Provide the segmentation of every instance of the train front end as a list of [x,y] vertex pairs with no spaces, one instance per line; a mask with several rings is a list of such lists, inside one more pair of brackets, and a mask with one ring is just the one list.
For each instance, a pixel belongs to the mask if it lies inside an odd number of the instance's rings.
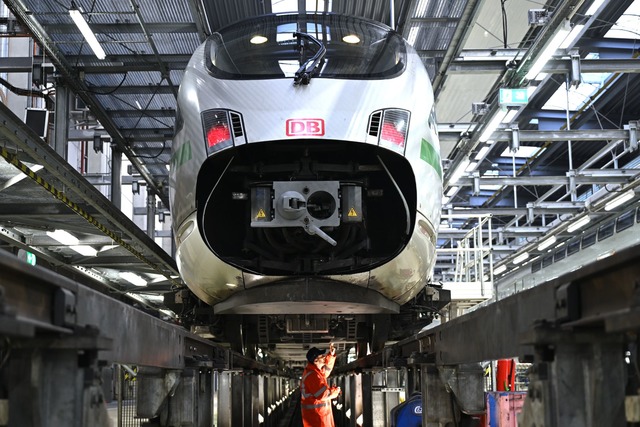
[[171,172],[171,195],[178,264],[184,280],[194,293],[221,314],[348,313],[395,313],[424,287],[435,258],[436,229],[439,222],[442,179],[431,84],[419,57],[399,35],[379,23],[352,17],[326,14],[318,15],[272,15],[241,22],[212,35],[192,57],[181,84]]

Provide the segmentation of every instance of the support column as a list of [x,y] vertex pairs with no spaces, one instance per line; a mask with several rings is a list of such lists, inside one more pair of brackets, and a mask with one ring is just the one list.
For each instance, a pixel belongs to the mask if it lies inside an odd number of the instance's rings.
[[263,412],[261,412],[263,415],[265,420],[263,424],[266,427],[270,427],[275,424],[276,412],[270,407],[274,401],[274,387],[273,378],[267,375],[261,377],[260,386],[263,397],[262,402]]
[[233,427],[232,420],[232,381],[233,373],[228,371],[218,373],[218,377],[217,404],[217,426],[222,427]]
[[351,398],[349,425],[351,427],[358,427],[356,422],[358,418],[363,412],[362,380],[362,374],[354,374],[349,377],[350,400]]
[[391,409],[400,404],[400,398],[401,384],[399,380],[399,370],[396,368],[389,368],[384,371],[384,388],[385,392],[382,393],[385,423],[384,426],[391,426],[391,419],[390,415]]
[[422,427],[444,427],[449,423],[453,424],[452,410],[453,411],[451,398],[443,382],[441,381],[438,369],[434,364],[422,364],[421,369],[422,403],[423,412],[422,417]]
[[244,380],[243,376],[236,372],[232,377],[231,409],[231,426],[244,426]]
[[405,389],[405,393],[408,398],[413,392],[417,391],[421,391],[420,385],[421,381],[421,376],[420,371],[417,366],[411,366],[406,368],[405,375],[406,373]]
[[67,160],[67,150],[69,127],[69,110],[70,90],[65,84],[61,84],[61,79],[56,79],[56,99],[54,123],[54,135],[53,146],[57,154],[59,154],[63,159]]
[[[615,427],[627,425],[625,417],[625,369],[623,355],[623,346],[621,342],[612,342],[611,337],[587,337],[592,343],[578,342],[580,338],[575,335],[571,338],[562,334],[566,338],[554,344],[553,360],[537,362],[532,370],[528,392],[518,426],[530,427],[543,425],[549,427],[593,427],[605,425]],[[551,359],[547,351],[546,359]]]
[[[346,413],[351,407],[351,401],[350,376],[340,376],[339,379],[339,384],[343,394],[339,397],[339,401],[337,406],[338,412],[334,412],[334,420],[336,425],[344,426],[348,424],[348,418],[346,417]],[[339,413],[339,419],[335,416]]]
[[155,217],[156,211],[155,192],[147,185],[147,235],[153,239],[155,238]]
[[361,385],[362,407],[362,412],[363,420],[361,425],[372,426],[374,425],[374,420],[376,419],[373,415],[374,408],[373,401],[373,372],[369,371],[366,371],[361,374]]
[[197,405],[196,409],[198,418],[198,426],[207,427],[213,425],[213,374],[212,370],[204,368],[196,369],[198,377],[196,393],[197,393]]
[[82,427],[88,425],[108,427],[110,423],[100,385],[97,367],[90,351],[82,357],[78,349],[66,348],[14,348],[11,353],[6,373],[8,386],[8,427],[30,427],[55,426]]
[[121,178],[122,152],[117,148],[116,144],[111,144],[111,202],[117,209],[121,209]]

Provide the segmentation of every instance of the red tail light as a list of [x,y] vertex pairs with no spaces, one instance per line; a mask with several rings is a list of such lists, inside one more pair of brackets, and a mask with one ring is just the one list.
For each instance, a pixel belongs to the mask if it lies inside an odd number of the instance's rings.
[[202,119],[207,152],[210,156],[213,153],[233,146],[233,136],[230,127],[229,112],[226,110],[209,110],[202,113]]
[[384,122],[382,126],[381,135],[381,140],[387,141],[397,145],[403,148],[405,141],[405,134],[397,129],[393,124],[388,122]]
[[210,128],[207,132],[207,144],[209,148],[211,148],[220,143],[231,139],[231,135],[228,126],[224,124],[217,124]]
[[404,154],[404,150],[406,141],[406,137],[409,124],[409,111],[398,109],[385,109],[383,112],[382,123],[380,129],[379,145]]

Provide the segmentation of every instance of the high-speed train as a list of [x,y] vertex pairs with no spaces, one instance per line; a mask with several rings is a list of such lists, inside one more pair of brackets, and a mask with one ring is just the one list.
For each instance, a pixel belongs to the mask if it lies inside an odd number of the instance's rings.
[[[178,267],[184,281],[197,297],[213,308],[213,324],[226,325],[213,334],[236,344],[242,334],[253,334],[252,342],[309,339],[309,334],[332,339],[373,340],[378,348],[386,338],[409,332],[430,308],[433,292],[424,292],[435,258],[436,232],[441,210],[442,172],[430,80],[420,58],[398,33],[376,21],[331,14],[279,14],[252,18],[227,27],[211,35],[193,54],[180,85],[170,177],[170,196]],[[234,324],[244,324],[243,330],[230,329]]]

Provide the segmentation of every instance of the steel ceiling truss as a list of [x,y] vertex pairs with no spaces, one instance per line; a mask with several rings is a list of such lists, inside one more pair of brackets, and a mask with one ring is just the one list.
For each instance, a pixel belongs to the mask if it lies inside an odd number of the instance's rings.
[[174,260],[165,252],[148,236],[134,224],[101,193],[84,179],[78,172],[68,166],[65,160],[58,156],[52,148],[44,143],[31,129],[12,113],[4,104],[0,104],[0,133],[8,147],[26,152],[33,161],[44,166],[45,170],[57,179],[70,191],[74,193],[75,198],[94,208],[115,227],[117,227],[116,233],[121,233],[133,242],[139,252],[155,266],[159,273],[164,275],[168,278],[179,274]]
[[[91,106],[91,112],[102,125],[122,153],[124,153],[145,180],[147,184],[157,195],[166,207],[169,207],[168,195],[162,188],[162,183],[149,172],[148,168],[131,148],[131,140],[123,134],[106,110],[96,98],[93,88],[88,87],[81,75],[85,72],[73,66],[74,63],[59,50],[58,45],[51,36],[56,31],[50,31],[49,27],[45,27],[38,21],[38,17],[34,10],[29,10],[23,2],[12,0],[5,0],[6,4],[13,14],[21,20],[47,52],[47,54],[56,66],[57,71],[63,78],[65,83],[83,100],[86,105]],[[160,67],[163,77],[172,85],[167,68],[163,63],[154,44],[152,44],[154,52],[153,56],[156,70]],[[149,32],[144,27],[144,23],[138,15],[140,14],[134,1],[131,6],[137,13],[139,23],[149,40]]]

